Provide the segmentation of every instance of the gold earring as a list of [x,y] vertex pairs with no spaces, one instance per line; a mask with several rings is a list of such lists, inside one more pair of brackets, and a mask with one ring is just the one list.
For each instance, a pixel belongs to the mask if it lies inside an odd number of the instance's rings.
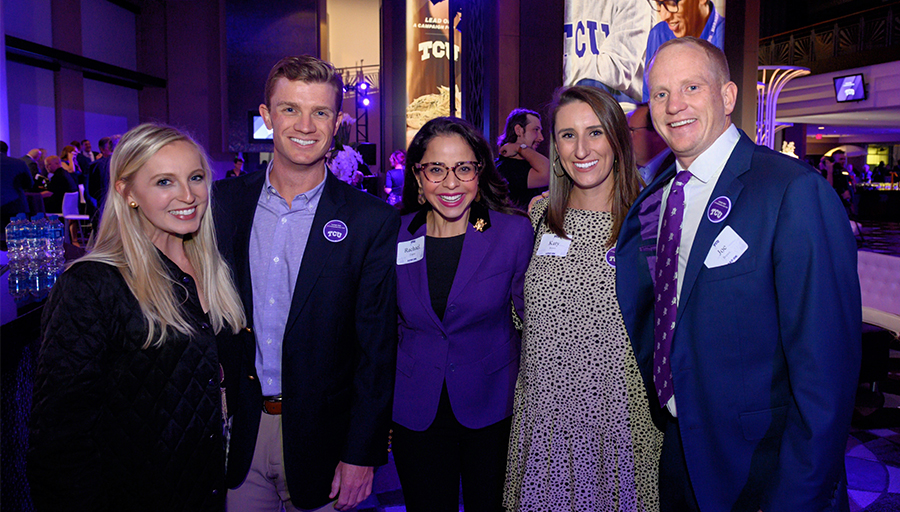
[[418,194],[418,198],[417,200],[419,205],[424,205],[426,201],[422,188],[420,186]]
[[138,208],[138,204],[134,201],[131,201],[129,204],[129,205],[132,209],[136,209]]
[[557,173],[556,170],[557,167],[562,167],[560,160],[559,162],[559,157],[557,156],[555,161],[551,164],[551,167],[555,176],[561,178],[566,176],[564,169],[562,174]]

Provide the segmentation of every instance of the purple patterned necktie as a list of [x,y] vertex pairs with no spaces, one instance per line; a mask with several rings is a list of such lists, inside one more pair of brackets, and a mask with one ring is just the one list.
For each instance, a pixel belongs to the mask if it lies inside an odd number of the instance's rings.
[[657,391],[660,406],[664,407],[673,395],[673,382],[670,361],[671,345],[675,328],[677,301],[677,281],[678,255],[685,204],[683,190],[692,175],[687,169],[677,174],[671,187],[666,203],[666,209],[662,214],[662,221],[657,242],[656,278],[654,287],[655,299],[655,317],[654,336],[655,340],[653,380]]

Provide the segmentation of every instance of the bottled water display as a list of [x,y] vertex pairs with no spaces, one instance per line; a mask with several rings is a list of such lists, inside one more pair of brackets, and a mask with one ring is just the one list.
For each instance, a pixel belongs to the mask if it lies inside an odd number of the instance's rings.
[[64,244],[65,228],[58,216],[39,213],[29,220],[25,214],[18,214],[6,227],[9,267],[9,293],[18,302],[23,302],[30,298],[41,300],[46,297],[64,268],[65,259]]

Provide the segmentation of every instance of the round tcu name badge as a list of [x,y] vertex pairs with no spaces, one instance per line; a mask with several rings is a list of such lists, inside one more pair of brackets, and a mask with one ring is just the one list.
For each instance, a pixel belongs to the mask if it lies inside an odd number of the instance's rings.
[[324,226],[323,233],[326,239],[331,242],[339,242],[345,239],[348,233],[348,229],[345,223],[339,220],[331,220]]
[[615,268],[616,266],[615,247],[609,249],[606,253],[605,257],[606,261],[611,267]]
[[731,207],[731,200],[725,196],[720,196],[711,203],[708,209],[707,215],[710,222],[715,223],[722,222],[729,214]]

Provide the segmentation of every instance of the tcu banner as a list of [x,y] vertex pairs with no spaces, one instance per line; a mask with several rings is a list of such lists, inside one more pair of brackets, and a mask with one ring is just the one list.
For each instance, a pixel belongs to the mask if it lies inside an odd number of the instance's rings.
[[[454,47],[450,49],[449,36],[451,25],[449,18],[449,0],[443,0],[435,4],[430,0],[407,0],[407,144],[426,121],[437,117],[449,115],[450,89],[449,64],[451,53],[458,64],[460,56],[460,38],[457,32],[454,42]],[[455,82],[459,91],[461,65],[456,64]],[[459,95],[457,94],[456,108],[460,107]],[[456,26],[459,20],[459,14],[452,25]]]
[[693,36],[705,39],[723,49],[725,0],[566,0],[564,71],[564,85],[590,85],[607,90],[616,97],[626,110],[633,110],[633,104],[649,101],[646,80],[646,64],[661,44],[676,37]]

